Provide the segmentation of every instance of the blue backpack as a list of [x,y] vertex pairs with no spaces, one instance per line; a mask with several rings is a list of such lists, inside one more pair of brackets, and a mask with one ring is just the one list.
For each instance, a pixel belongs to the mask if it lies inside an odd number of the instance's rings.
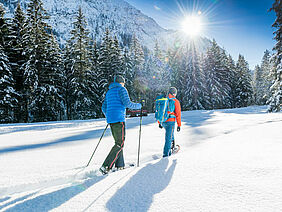
[[173,99],[175,99],[176,98],[172,98],[160,97],[156,99],[155,110],[155,116],[156,120],[162,123],[166,121],[170,118],[174,118],[176,116],[171,113],[174,113],[175,109],[175,103]]

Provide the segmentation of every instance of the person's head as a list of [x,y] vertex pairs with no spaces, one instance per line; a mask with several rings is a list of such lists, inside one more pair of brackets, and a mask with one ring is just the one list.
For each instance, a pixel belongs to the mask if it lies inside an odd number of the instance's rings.
[[123,86],[125,85],[125,81],[124,77],[120,75],[116,75],[114,78],[114,82],[119,83]]
[[170,87],[169,91],[169,95],[170,94],[174,96],[178,95],[177,94],[177,89],[174,87]]

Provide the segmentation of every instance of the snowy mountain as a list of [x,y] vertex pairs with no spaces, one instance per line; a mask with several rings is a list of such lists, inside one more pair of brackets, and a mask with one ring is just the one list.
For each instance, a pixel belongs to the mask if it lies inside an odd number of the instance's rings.
[[[187,111],[182,112],[182,126],[180,132],[175,132],[176,143],[181,146],[180,152],[168,158],[162,158],[165,132],[158,127],[153,114],[143,118],[142,127],[140,162],[140,167],[129,168],[122,171],[115,172],[107,176],[100,176],[98,170],[114,142],[109,128],[106,132],[88,168],[84,168],[97,144],[106,124],[105,119],[19,124],[0,125],[0,211],[24,212],[37,211],[110,211],[114,212],[127,211],[196,211],[228,212],[235,211],[282,211],[282,177],[282,154],[281,135],[282,113],[266,113],[267,108],[263,106],[236,109]],[[124,150],[125,162],[136,162],[140,119],[136,118],[128,118],[126,122],[126,138]]]
[[[167,30],[158,25],[155,20],[145,15],[139,10],[132,6],[124,0],[43,0],[44,7],[48,12],[51,18],[50,23],[55,31],[55,33],[58,37],[59,42],[63,44],[69,37],[69,33],[72,28],[72,24],[77,13],[79,6],[81,6],[83,12],[87,19],[91,36],[99,41],[104,34],[106,28],[109,28],[113,35],[117,35],[118,39],[124,43],[134,34],[140,40],[142,44],[150,49],[153,49],[156,39],[164,49],[174,40],[176,32],[171,30]],[[3,3],[7,10],[7,16],[11,17],[18,1],[19,0],[0,0],[1,3]],[[21,0],[21,5],[25,10],[29,1],[29,0]],[[209,40],[203,38],[203,46],[209,42]]]

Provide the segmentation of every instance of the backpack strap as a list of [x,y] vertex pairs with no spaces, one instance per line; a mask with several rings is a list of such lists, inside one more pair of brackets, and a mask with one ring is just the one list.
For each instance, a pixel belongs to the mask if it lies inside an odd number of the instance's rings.
[[[176,118],[174,111],[172,112],[168,111],[169,115],[169,118]],[[168,97],[168,109],[169,107],[169,103],[170,101],[169,100],[173,100],[177,98],[172,97],[174,98],[170,98]],[[175,100],[174,103],[175,105]]]

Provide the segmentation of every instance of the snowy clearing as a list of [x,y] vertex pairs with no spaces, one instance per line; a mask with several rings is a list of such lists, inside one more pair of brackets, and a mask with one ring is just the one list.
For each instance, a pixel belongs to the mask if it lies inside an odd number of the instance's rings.
[[[159,129],[152,113],[147,117],[143,117],[140,167],[135,167],[112,173],[107,176],[101,176],[97,171],[113,144],[113,139],[108,129],[89,167],[84,169],[106,125],[105,119],[78,121],[71,121],[25,124],[18,124],[0,125],[0,211],[111,211],[115,212],[122,211],[282,211],[282,153],[282,141],[281,137],[282,121],[282,113],[266,113],[266,107],[249,107],[248,108],[208,111],[190,111],[182,113],[182,127],[179,133],[175,133],[176,143],[181,145],[181,149],[179,153],[168,158],[161,159],[164,140],[164,130]],[[131,118],[127,120],[126,142],[124,150],[125,162],[137,162],[137,154],[140,118]]]

